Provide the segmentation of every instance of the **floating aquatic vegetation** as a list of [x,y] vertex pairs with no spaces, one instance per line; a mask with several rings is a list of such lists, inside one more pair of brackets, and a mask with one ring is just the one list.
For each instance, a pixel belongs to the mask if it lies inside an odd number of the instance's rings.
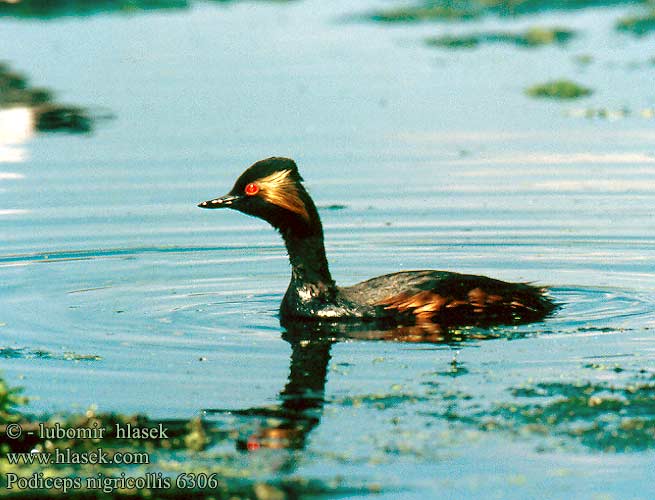
[[431,403],[429,411],[419,411],[420,415],[435,419],[429,427],[444,429],[436,421],[447,422],[452,432],[508,433],[520,439],[530,439],[539,447],[573,449],[580,445],[593,451],[610,452],[632,452],[655,449],[655,373],[649,368],[637,365],[622,365],[602,360],[583,364],[584,376],[581,380],[532,382],[507,389],[508,397],[496,402],[483,401],[479,396],[444,389],[439,382],[426,381],[421,384],[430,388],[426,393]]
[[373,407],[377,409],[382,410],[408,403],[412,404],[422,401],[427,401],[426,397],[420,395],[408,393],[393,393],[391,394],[369,394],[357,396],[348,396],[334,401],[334,403],[343,406],[359,407],[364,405]]
[[570,30],[562,28],[544,28],[537,27],[529,29],[523,33],[492,32],[484,33],[478,33],[460,36],[454,36],[450,35],[437,37],[433,37],[426,39],[427,45],[444,48],[473,48],[483,44],[511,44],[524,47],[535,47],[544,45],[559,44],[565,44],[575,36],[574,32]]
[[574,99],[590,95],[594,92],[589,88],[585,87],[569,80],[555,80],[541,84],[535,85],[525,90],[526,94],[532,97],[560,99]]
[[60,354],[40,349],[36,349],[5,347],[0,347],[0,358],[11,359],[16,359],[20,358],[27,359],[49,359],[71,361],[98,361],[102,359],[102,357],[98,355],[88,354],[83,354],[67,351]]
[[369,13],[364,16],[372,21],[385,22],[453,21],[458,21],[478,18],[485,15],[512,16],[534,14],[543,12],[563,10],[577,10],[581,9],[622,4],[648,3],[648,0],[635,1],[631,0],[562,0],[558,1],[548,0],[519,0],[515,1],[503,0],[450,0],[446,2],[435,0],[424,0],[423,2],[412,5],[382,9]]
[[0,2],[0,16],[9,16],[31,18],[52,18],[64,16],[88,16],[106,12],[114,12],[133,13],[141,11],[184,9],[189,7],[189,0],[151,0],[147,1],[131,0],[13,0],[8,2]]
[[[68,16],[74,16],[83,17],[112,12],[118,13],[129,14],[162,10],[171,11],[188,10],[195,0],[4,0],[0,0],[0,16],[9,16],[27,18],[36,18],[47,19]],[[222,4],[231,3],[238,0],[207,0],[208,2]],[[290,0],[271,0],[282,3]]]
[[34,106],[47,103],[52,100],[52,95],[49,90],[41,88],[29,88],[27,78],[23,75],[14,71],[6,64],[0,62],[0,107],[6,107],[12,105],[21,105]]
[[[54,102],[53,92],[48,89],[29,86],[27,77],[10,69],[7,64],[0,63],[0,108],[26,107],[32,110],[34,118],[34,128],[40,132],[61,131],[67,131],[73,133],[87,133],[92,130],[94,120],[86,109],[78,106],[64,105]],[[0,7],[6,4],[0,3]]]
[[589,65],[594,62],[594,58],[592,55],[588,54],[579,54],[575,56],[574,55],[573,60],[574,62],[582,66],[585,66]]
[[536,403],[530,402],[503,403],[495,405],[480,421],[480,427],[486,430],[501,429],[571,438],[590,448],[609,452],[626,451],[636,451],[655,447],[655,384],[651,382],[636,382],[621,386],[615,386],[605,383],[574,383],[553,382],[512,389],[512,395],[521,399],[550,398],[546,401]]
[[651,119],[655,118],[655,108],[644,108],[637,110],[632,110],[628,107],[624,107],[615,109],[602,107],[598,108],[591,107],[589,108],[578,108],[567,111],[567,116],[578,118],[610,120],[617,120],[632,117],[638,117],[644,119]]
[[22,388],[10,388],[3,379],[0,378],[0,424],[5,424],[19,421],[21,418],[19,411],[20,407],[25,405],[29,401],[26,397],[22,395]]
[[370,20],[382,22],[409,22],[433,20],[449,21],[458,20],[469,20],[479,17],[480,13],[465,7],[460,8],[448,5],[426,5],[424,6],[411,6],[387,9],[375,12],[369,15]]
[[616,29],[620,31],[628,32],[637,36],[643,36],[655,31],[655,10],[643,15],[631,16],[620,19],[616,25]]
[[81,133],[90,132],[92,128],[92,120],[87,111],[82,108],[74,106],[49,105],[41,108],[37,114],[36,129],[42,131],[48,131],[67,130],[73,132],[79,132]]
[[606,371],[612,371],[616,373],[620,373],[626,370],[617,363],[609,364],[593,362],[583,365],[583,367],[595,370]]

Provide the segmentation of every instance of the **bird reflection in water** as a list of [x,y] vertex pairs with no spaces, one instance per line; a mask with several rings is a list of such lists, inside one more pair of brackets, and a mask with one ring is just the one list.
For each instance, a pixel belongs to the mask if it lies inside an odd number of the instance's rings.
[[252,427],[252,422],[242,422],[236,444],[238,449],[252,451],[260,449],[303,449],[312,430],[319,425],[326,401],[325,391],[332,344],[349,340],[386,341],[408,343],[451,344],[467,340],[485,340],[499,337],[500,333],[491,329],[474,328],[439,325],[435,323],[387,327],[368,323],[318,322],[284,322],[282,338],[291,345],[290,365],[287,383],[279,393],[278,404],[237,410],[217,409],[205,409],[207,416],[226,414],[257,420],[256,431]]

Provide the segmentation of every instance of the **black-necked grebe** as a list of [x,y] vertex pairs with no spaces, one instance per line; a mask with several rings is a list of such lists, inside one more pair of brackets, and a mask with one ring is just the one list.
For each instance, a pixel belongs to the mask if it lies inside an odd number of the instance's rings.
[[280,315],[282,320],[319,321],[338,321],[345,320],[385,322],[391,324],[417,324],[429,322],[445,325],[475,325],[512,324],[541,320],[557,307],[545,294],[545,289],[521,283],[510,283],[481,276],[434,270],[406,271],[381,276],[347,287],[338,287],[331,276],[325,254],[322,225],[314,203],[302,184],[302,178],[294,161],[288,158],[274,157],[256,162],[238,178],[233,188],[227,195],[200,203],[201,208],[231,208],[267,221],[281,233],[287,249],[292,269],[291,281],[281,304]]

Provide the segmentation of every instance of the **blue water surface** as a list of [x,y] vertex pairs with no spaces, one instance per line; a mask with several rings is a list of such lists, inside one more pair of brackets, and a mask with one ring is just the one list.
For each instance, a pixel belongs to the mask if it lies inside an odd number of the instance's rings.
[[[333,277],[343,285],[400,269],[443,269],[548,285],[562,308],[543,323],[460,333],[452,343],[348,340],[332,344],[322,404],[300,450],[235,451],[253,479],[297,477],[366,486],[378,498],[651,499],[655,454],[654,376],[655,338],[655,122],[636,112],[617,120],[575,118],[577,108],[645,109],[653,105],[652,37],[636,38],[613,30],[616,20],[637,7],[597,8],[505,19],[489,16],[473,23],[378,24],[352,18],[387,2],[295,2],[193,3],[182,9],[51,18],[0,18],[0,57],[34,85],[54,89],[58,101],[87,107],[98,119],[92,134],[40,133],[0,141],[0,366],[7,383],[23,387],[33,413],[79,412],[90,408],[163,418],[190,418],[199,414],[243,435],[258,424],[238,410],[276,406],[288,378],[292,345],[275,315],[290,274],[280,237],[264,223],[236,213],[198,210],[196,203],[227,192],[240,172],[254,161],[277,154],[295,158],[322,216]],[[569,45],[527,49],[491,45],[467,52],[427,48],[424,37],[471,30],[520,30],[535,25],[564,25],[580,33]],[[591,97],[570,103],[531,99],[524,94],[525,87],[565,76],[595,89]],[[549,405],[555,401],[571,403],[543,426],[530,419],[529,404]],[[624,401],[623,411],[588,410],[599,402],[591,396]],[[644,394],[646,412],[637,413],[631,394]],[[591,55],[593,63],[581,66],[574,56]],[[538,397],[520,395],[526,387],[545,393]],[[631,433],[635,419],[642,419],[643,433]],[[584,416],[573,422],[563,417],[568,410]]]

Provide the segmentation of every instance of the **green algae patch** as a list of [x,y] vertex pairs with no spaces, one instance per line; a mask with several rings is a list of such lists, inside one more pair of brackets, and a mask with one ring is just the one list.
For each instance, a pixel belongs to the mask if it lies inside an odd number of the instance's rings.
[[[371,21],[387,23],[405,23],[429,21],[437,21],[456,22],[479,18],[488,15],[494,15],[500,17],[510,17],[556,11],[571,11],[589,8],[596,8],[603,5],[632,4],[636,2],[629,0],[606,0],[599,2],[595,0],[520,0],[516,1],[500,0],[452,0],[445,2],[434,0],[424,0],[423,2],[397,7],[383,8],[364,15],[363,17]],[[648,0],[642,0],[635,3],[648,4]]]
[[577,64],[581,66],[587,66],[593,63],[594,62],[594,58],[592,55],[588,54],[578,54],[573,57],[573,61]]
[[115,1],[109,0],[51,0],[47,1],[41,0],[24,0],[20,1],[0,2],[0,16],[8,16],[20,18],[33,18],[48,19],[66,16],[73,16],[84,17],[103,13],[114,12],[129,14],[158,10],[173,10],[188,9],[189,5],[189,0],[119,0]]
[[540,381],[506,388],[507,397],[496,401],[489,401],[457,391],[444,391],[438,383],[423,382],[431,387],[426,394],[430,395],[430,408],[422,407],[417,414],[433,419],[431,426],[442,430],[438,423],[447,423],[449,431],[458,434],[470,432],[479,436],[490,434],[533,442],[538,450],[588,451],[595,453],[629,453],[655,449],[655,376],[650,369],[592,362],[581,366],[589,374],[599,370],[602,378],[613,377],[612,383],[605,380],[555,381]]
[[92,120],[85,109],[75,106],[52,105],[52,104],[47,106],[42,107],[37,115],[36,129],[40,131],[52,131],[65,130],[80,133],[86,133],[91,131],[92,127]]
[[428,5],[424,6],[418,5],[416,6],[411,6],[388,9],[383,10],[372,13],[367,16],[371,21],[390,23],[428,21],[445,21],[470,20],[479,17],[480,13],[470,8],[447,5]]
[[325,210],[335,211],[344,210],[348,208],[348,206],[343,204],[329,204],[331,205],[326,205],[318,206],[317,208]]
[[101,356],[93,354],[82,354],[70,351],[66,351],[60,354],[40,349],[34,350],[21,347],[17,348],[7,347],[0,347],[0,358],[11,359],[35,359],[58,360],[79,362],[82,361],[98,361],[103,360]]
[[616,25],[616,29],[620,31],[630,33],[637,36],[643,36],[652,33],[655,29],[655,10],[653,10],[646,14],[638,16],[631,16],[620,19]]
[[94,119],[84,107],[60,104],[54,101],[54,93],[49,89],[30,86],[27,77],[13,70],[6,64],[0,62],[0,108],[25,107],[33,110],[36,131],[44,132],[65,131],[71,133],[88,133],[92,131]]
[[606,452],[631,452],[655,448],[655,383],[633,382],[620,387],[604,383],[574,383],[552,382],[511,389],[512,395],[520,399],[516,402],[496,404],[489,410],[473,417],[480,429],[487,431],[504,430],[523,435],[530,434],[571,439],[590,449]]
[[52,99],[52,93],[47,89],[29,87],[27,78],[22,74],[13,70],[5,63],[0,63],[0,107],[7,107],[11,105],[19,105],[34,106],[50,102]]
[[384,410],[393,407],[408,403],[417,403],[421,401],[426,401],[428,398],[419,395],[407,394],[370,394],[358,396],[347,397],[334,402],[336,403],[345,406],[359,407],[363,405],[370,406],[380,410]]
[[392,393],[374,394],[369,394],[354,396],[346,396],[333,402],[346,407],[350,407],[370,406],[382,410],[389,408],[398,406],[407,403],[413,404],[430,399],[425,396],[412,393],[403,392],[403,386],[399,384],[394,384],[391,388]]
[[516,34],[503,32],[498,32],[478,33],[460,36],[448,36],[432,37],[425,40],[428,46],[451,49],[466,48],[475,48],[481,45],[490,44],[509,44],[522,47],[536,47],[546,45],[558,44],[561,45],[566,43],[574,37],[575,33],[570,30],[562,28],[531,28],[525,32]]
[[516,45],[533,46],[537,46],[555,44],[564,44],[571,40],[575,35],[574,31],[563,28],[547,28],[536,27],[528,29],[524,34],[518,36],[515,41]]
[[634,110],[628,107],[617,108],[595,107],[587,107],[568,110],[566,114],[568,117],[579,118],[614,121],[629,118],[635,118],[645,120],[650,120],[655,119],[655,108],[649,107]]
[[0,424],[5,424],[17,422],[21,419],[20,408],[28,403],[28,398],[22,395],[22,388],[10,388],[4,380],[0,378]]
[[541,84],[540,84],[529,87],[525,92],[530,97],[554,99],[566,100],[571,99],[575,99],[588,96],[592,94],[593,90],[569,80],[555,80]]
[[[33,19],[54,19],[62,17],[84,17],[112,13],[127,15],[160,11],[173,12],[181,12],[188,11],[195,3],[201,3],[194,0],[6,0],[0,2],[0,16]],[[239,0],[209,0],[209,2],[219,4],[237,3]],[[284,4],[294,0],[268,0],[272,3]]]

